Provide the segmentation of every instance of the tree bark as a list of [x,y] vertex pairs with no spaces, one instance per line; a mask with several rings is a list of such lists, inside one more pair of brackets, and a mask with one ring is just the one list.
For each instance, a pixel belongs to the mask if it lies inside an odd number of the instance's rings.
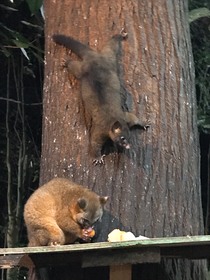
[[[76,182],[85,185],[100,195],[108,195],[110,199],[95,241],[105,241],[109,232],[115,228],[132,231],[136,235],[151,237],[193,235],[203,234],[203,223],[200,188],[198,135],[196,121],[196,106],[194,82],[194,71],[189,32],[186,0],[157,0],[99,1],[45,1],[46,31],[46,53],[42,152],[41,173],[41,184],[56,176],[69,178]],[[151,125],[147,132],[142,133],[137,129],[132,131],[132,148],[128,151],[117,154],[109,154],[105,159],[105,166],[94,166],[89,155],[89,133],[86,127],[80,95],[80,84],[61,67],[62,61],[70,52],[64,48],[54,44],[51,37],[54,33],[69,35],[89,45],[96,50],[100,50],[105,42],[114,34],[119,33],[123,26],[128,33],[128,39],[122,45],[119,74],[121,80],[123,92],[124,107],[138,115],[142,122],[150,121]],[[163,260],[161,265],[154,265],[153,269],[147,265],[135,268],[134,273],[136,279],[187,279],[206,279],[206,269],[204,263],[172,260],[167,262]],[[76,59],[75,55],[70,55]]]

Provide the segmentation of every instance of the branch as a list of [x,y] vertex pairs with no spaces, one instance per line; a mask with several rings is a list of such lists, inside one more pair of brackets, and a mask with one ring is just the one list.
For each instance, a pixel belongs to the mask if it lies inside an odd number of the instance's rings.
[[[10,136],[9,117],[9,103],[7,100],[6,113],[6,138],[7,142],[6,155],[7,175],[7,205],[8,217],[7,236],[7,245],[9,248],[12,244],[11,239],[12,241],[12,234],[11,230],[12,226],[12,192],[11,187],[12,189],[11,174],[10,154]],[[7,97],[9,97],[9,90],[10,70],[10,63],[8,63],[7,82]]]
[[8,102],[12,102],[17,104],[21,104],[27,106],[31,106],[42,105],[43,103],[42,102],[38,103],[32,103],[28,104],[30,103],[25,103],[21,101],[16,100],[9,98],[0,97],[0,101],[1,100]]

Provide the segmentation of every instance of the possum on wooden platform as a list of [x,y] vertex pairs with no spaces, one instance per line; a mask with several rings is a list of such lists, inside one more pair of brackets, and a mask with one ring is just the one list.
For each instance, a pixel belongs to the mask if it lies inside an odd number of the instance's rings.
[[53,35],[53,40],[58,44],[62,45],[71,50],[83,60],[79,61],[66,60],[64,66],[68,69],[69,73],[73,74],[77,79],[81,80],[81,92],[85,110],[92,119],[90,135],[90,153],[93,158],[93,164],[99,164],[104,163],[104,154],[102,154],[102,148],[108,139],[110,139],[116,144],[126,149],[130,149],[130,127],[137,126],[142,129],[147,129],[148,126],[141,124],[137,116],[132,113],[123,110],[120,89],[121,87],[117,69],[117,57],[120,47],[120,42],[127,37],[127,33],[123,30],[120,34],[114,35],[107,43],[99,53],[89,47],[71,37],[57,34]]
[[26,203],[24,210],[24,218],[27,229],[27,232],[29,241],[28,246],[35,246],[58,245],[73,243],[78,239],[81,239],[87,242],[91,241],[91,239],[95,234],[93,227],[94,223],[101,219],[103,212],[103,207],[109,197],[100,196],[87,188],[74,183],[73,182],[63,178],[55,178],[37,189],[31,196]]

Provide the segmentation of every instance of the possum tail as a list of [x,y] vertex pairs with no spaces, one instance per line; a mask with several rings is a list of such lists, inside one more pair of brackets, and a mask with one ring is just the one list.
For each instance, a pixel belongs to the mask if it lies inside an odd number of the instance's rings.
[[55,34],[54,34],[52,38],[53,38],[54,42],[60,45],[62,45],[71,50],[77,55],[81,58],[83,58],[89,51],[93,51],[92,50],[91,48],[76,40],[71,37],[63,35]]

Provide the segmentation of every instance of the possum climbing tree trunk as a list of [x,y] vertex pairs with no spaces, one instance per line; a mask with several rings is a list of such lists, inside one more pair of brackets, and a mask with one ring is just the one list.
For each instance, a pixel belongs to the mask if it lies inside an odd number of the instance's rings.
[[[65,0],[61,1],[45,1],[46,33],[46,53],[42,150],[41,185],[54,177],[65,177],[88,187],[99,194],[110,196],[96,241],[105,241],[109,232],[116,228],[132,231],[136,235],[151,237],[198,235],[203,233],[203,224],[200,189],[198,136],[196,122],[196,108],[194,82],[194,72],[187,14],[187,1],[183,0],[130,0],[102,1]],[[63,59],[68,55],[78,59],[63,47],[57,45],[51,40],[54,33],[69,35],[89,45],[96,50],[100,50],[103,45],[112,35],[120,32],[123,27],[128,32],[128,38],[122,45],[119,73],[122,85],[124,107],[138,115],[143,122],[149,121],[151,125],[147,132],[142,132],[138,129],[132,130],[131,149],[118,154],[110,154],[105,157],[105,164],[94,166],[89,155],[89,132],[86,127],[84,117],[84,110],[80,97],[80,83],[73,77],[68,75],[66,70],[61,67]],[[142,265],[134,268],[133,278],[142,280],[165,279],[206,279],[206,270],[204,262],[177,261],[173,260],[167,261],[163,260],[160,265]]]

